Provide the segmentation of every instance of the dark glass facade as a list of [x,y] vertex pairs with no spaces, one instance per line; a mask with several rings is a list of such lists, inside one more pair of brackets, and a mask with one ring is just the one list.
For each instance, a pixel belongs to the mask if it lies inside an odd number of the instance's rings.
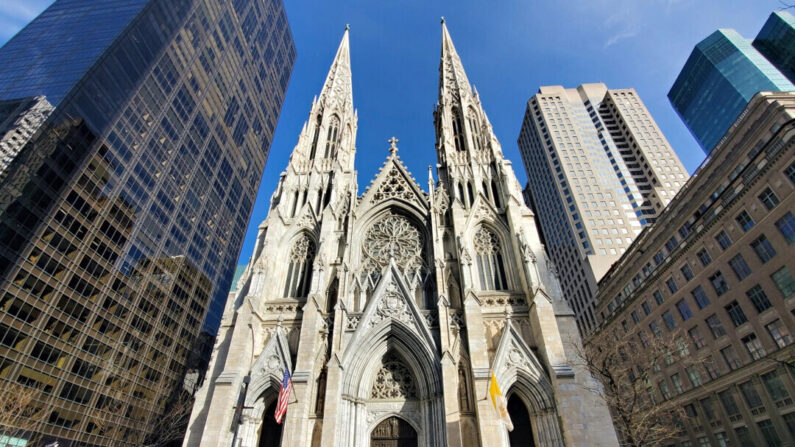
[[724,29],[715,32],[697,44],[668,94],[669,99],[676,110],[704,151],[708,154],[720,140],[754,95],[761,91],[780,91],[795,90],[795,86],[789,81],[746,40],[734,30]]
[[58,0],[0,50],[0,99],[46,95],[56,109],[11,164],[0,186],[0,384],[14,382],[38,389],[36,404],[46,412],[39,430],[46,442],[56,439],[63,445],[140,445],[155,425],[165,400],[182,381],[187,358],[200,332],[213,334],[218,326],[296,55],[283,5],[281,0]]
[[795,83],[795,16],[785,11],[775,11],[769,18],[753,42],[753,46],[768,60],[780,70],[791,82]]

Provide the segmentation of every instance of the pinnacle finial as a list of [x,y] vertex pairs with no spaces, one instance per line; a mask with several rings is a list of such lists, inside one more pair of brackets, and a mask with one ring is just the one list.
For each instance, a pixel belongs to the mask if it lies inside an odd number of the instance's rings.
[[445,20],[444,16],[441,16],[441,23],[444,24],[445,24]]
[[351,30],[350,29],[350,25],[348,24],[346,24],[345,29],[347,31]]
[[388,141],[390,144],[390,149],[389,147],[390,154],[394,155],[398,152],[397,144],[399,141],[396,137],[392,136]]

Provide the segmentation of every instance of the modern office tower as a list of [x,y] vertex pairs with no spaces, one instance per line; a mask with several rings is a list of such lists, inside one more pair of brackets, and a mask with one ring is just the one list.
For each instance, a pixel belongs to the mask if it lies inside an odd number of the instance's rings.
[[[705,153],[709,154],[754,95],[761,91],[795,91],[792,79],[788,79],[776,64],[791,65],[794,41],[791,28],[788,33],[783,28],[792,22],[792,16],[773,13],[754,44],[732,29],[719,29],[696,45],[668,94],[669,100]],[[765,54],[772,56],[775,63],[765,58]]]
[[576,315],[581,332],[591,328],[596,322],[592,300],[599,278],[627,248],[644,227],[655,221],[657,215],[670,201],[688,178],[688,174],[634,89],[609,89],[602,83],[581,85],[575,89],[565,89],[559,86],[542,87],[528,102],[518,142],[528,179],[525,195],[536,214],[547,252],[556,266],[564,293]]
[[216,332],[293,64],[296,52],[281,0],[104,0],[58,0],[0,49],[0,100],[44,96],[56,109],[10,164],[0,186],[0,380],[38,389],[36,406],[44,410],[39,429],[46,443],[58,440],[61,445],[141,445],[158,423],[165,399],[181,382],[187,358],[200,331]]
[[[795,380],[791,371],[795,351],[792,334],[795,330],[795,259],[792,255],[795,232],[795,92],[767,92],[756,95],[722,141],[675,199],[600,281],[597,299],[600,323],[593,336],[616,331],[620,336],[638,338],[638,347],[653,334],[667,335],[676,341],[678,354],[661,366],[652,384],[654,400],[671,400],[684,407],[689,416],[684,422],[684,435],[677,445],[792,445],[795,441]],[[689,358],[686,365],[677,360],[681,355]],[[641,347],[632,357],[645,355]]]
[[[476,92],[470,85],[447,28],[443,24],[438,103],[434,110],[439,182],[429,169],[427,194],[408,171],[398,154],[397,138],[390,139],[385,162],[365,192],[359,195],[354,164],[358,116],[353,103],[349,36],[346,30],[318,99],[314,100],[289,162],[272,197],[270,210],[261,225],[251,260],[226,308],[211,366],[212,374],[199,391],[184,446],[218,447],[225,446],[504,446],[515,445],[616,447],[618,443],[604,399],[589,391],[596,383],[575,357],[580,336],[539,240],[532,212],[521,202],[521,188],[499,144]],[[487,396],[493,376],[506,397],[515,429],[509,434]],[[293,388],[284,419],[277,425],[274,412],[285,371],[291,375]]]
[[790,82],[795,83],[795,16],[786,11],[775,11],[770,16],[752,43],[754,47],[784,75]]
[[0,179],[4,176],[5,170],[23,147],[43,123],[52,111],[54,107],[42,96],[10,100],[0,100]]

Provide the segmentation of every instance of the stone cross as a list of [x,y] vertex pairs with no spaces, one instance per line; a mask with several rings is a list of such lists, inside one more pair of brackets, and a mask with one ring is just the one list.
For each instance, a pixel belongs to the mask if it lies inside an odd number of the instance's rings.
[[395,145],[400,141],[395,137],[393,136],[392,138],[387,141],[391,144],[389,150],[392,155],[395,155],[398,150],[397,146]]

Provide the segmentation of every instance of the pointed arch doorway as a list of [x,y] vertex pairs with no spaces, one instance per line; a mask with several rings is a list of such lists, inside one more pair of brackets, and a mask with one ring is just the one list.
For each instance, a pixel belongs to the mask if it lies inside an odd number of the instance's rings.
[[279,447],[281,443],[282,431],[282,425],[276,423],[274,416],[277,401],[274,399],[273,403],[266,409],[261,429],[261,433],[258,445],[258,447]]
[[417,434],[413,427],[405,421],[397,417],[393,416],[384,420],[375,427],[371,433],[371,447],[417,447],[418,443]]
[[509,397],[507,406],[509,415],[514,426],[513,431],[509,432],[509,441],[511,447],[535,447],[535,445],[530,416],[527,408],[517,394],[515,393]]

